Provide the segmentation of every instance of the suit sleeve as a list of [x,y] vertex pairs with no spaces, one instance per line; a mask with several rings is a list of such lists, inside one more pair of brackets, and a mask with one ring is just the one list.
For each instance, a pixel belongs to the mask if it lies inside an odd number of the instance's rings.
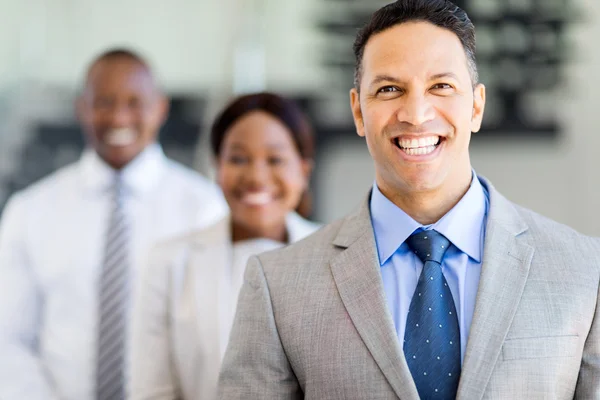
[[277,330],[268,284],[261,263],[257,257],[253,257],[249,260],[245,273],[245,280],[239,296],[235,318],[219,379],[219,399],[227,400],[234,399],[263,399],[267,400],[286,399],[302,399],[303,395],[298,382],[288,360]]
[[578,379],[575,398],[580,399],[600,399],[600,281],[599,284],[599,289],[596,301],[596,308],[591,329],[589,333],[584,347],[582,361]]
[[18,194],[10,199],[4,210],[0,224],[0,399],[56,400],[58,396],[40,358],[39,343],[43,297],[30,264],[27,242],[27,211],[27,204],[22,196]]
[[170,343],[170,321],[169,317],[170,285],[169,261],[159,255],[157,251],[151,251],[139,271],[140,275],[138,290],[134,294],[131,325],[129,353],[129,373],[128,400],[172,400],[181,398],[179,382],[175,374],[175,369],[172,363],[172,355]]

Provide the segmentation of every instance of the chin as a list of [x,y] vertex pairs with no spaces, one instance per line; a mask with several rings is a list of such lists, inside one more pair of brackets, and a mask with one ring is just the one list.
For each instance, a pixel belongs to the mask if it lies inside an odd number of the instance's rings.
[[258,237],[263,237],[268,235],[273,229],[277,229],[280,225],[278,220],[270,220],[266,218],[262,217],[258,217],[250,215],[239,215],[233,218],[234,223],[244,228],[246,231],[251,232]]
[[441,187],[444,180],[444,177],[439,174],[432,171],[420,171],[407,174],[399,174],[400,178],[398,182],[400,186],[405,188],[409,192],[424,192],[433,190]]
[[116,161],[127,163],[131,161],[140,154],[142,150],[137,146],[126,146],[128,147],[116,148],[110,148],[108,152],[108,157]]

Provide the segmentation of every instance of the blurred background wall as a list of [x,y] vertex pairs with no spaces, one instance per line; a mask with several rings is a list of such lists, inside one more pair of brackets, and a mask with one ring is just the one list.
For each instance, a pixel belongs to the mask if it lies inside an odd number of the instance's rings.
[[[84,144],[72,109],[87,64],[97,54],[111,46],[128,46],[148,57],[166,91],[173,99],[171,116],[160,137],[168,155],[210,176],[212,164],[205,145],[211,120],[222,105],[235,94],[268,89],[297,99],[316,124],[319,148],[314,179],[315,219],[327,222],[345,214],[361,201],[373,181],[373,166],[365,145],[353,130],[347,93],[352,84],[352,40],[358,24],[386,1],[364,0],[93,0],[0,0],[0,209],[10,194],[78,157]],[[468,11],[476,26],[481,80],[488,86],[488,101],[484,129],[471,140],[472,165],[510,199],[586,233],[600,236],[600,217],[595,209],[600,203],[600,158],[595,154],[600,142],[600,92],[595,85],[600,65],[600,3],[596,0],[464,0],[456,2]]]

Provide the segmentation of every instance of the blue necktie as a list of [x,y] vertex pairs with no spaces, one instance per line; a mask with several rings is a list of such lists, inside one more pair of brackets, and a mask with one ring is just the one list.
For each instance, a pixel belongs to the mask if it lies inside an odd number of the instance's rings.
[[461,368],[460,333],[457,315],[452,295],[441,269],[441,262],[450,242],[441,234],[433,230],[416,232],[405,241],[423,263],[423,268],[409,308],[404,339],[404,354],[421,399],[455,399],[457,391]]

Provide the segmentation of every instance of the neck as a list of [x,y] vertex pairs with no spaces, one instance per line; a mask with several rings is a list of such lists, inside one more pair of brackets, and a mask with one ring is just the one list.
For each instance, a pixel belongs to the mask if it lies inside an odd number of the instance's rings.
[[112,160],[108,158],[106,158],[100,154],[98,154],[98,155],[104,163],[114,171],[116,172],[120,172],[128,165],[131,160],[130,160],[126,162],[120,162]]
[[287,243],[288,239],[287,230],[285,224],[273,227],[267,227],[251,228],[232,221],[232,239],[234,243],[239,241],[263,238],[269,239],[283,243]]
[[460,181],[454,180],[454,184],[450,187],[443,185],[439,188],[421,191],[408,191],[390,190],[383,185],[378,185],[381,192],[391,201],[405,212],[416,221],[423,225],[429,225],[437,222],[456,205],[469,189],[471,181],[471,172]]

